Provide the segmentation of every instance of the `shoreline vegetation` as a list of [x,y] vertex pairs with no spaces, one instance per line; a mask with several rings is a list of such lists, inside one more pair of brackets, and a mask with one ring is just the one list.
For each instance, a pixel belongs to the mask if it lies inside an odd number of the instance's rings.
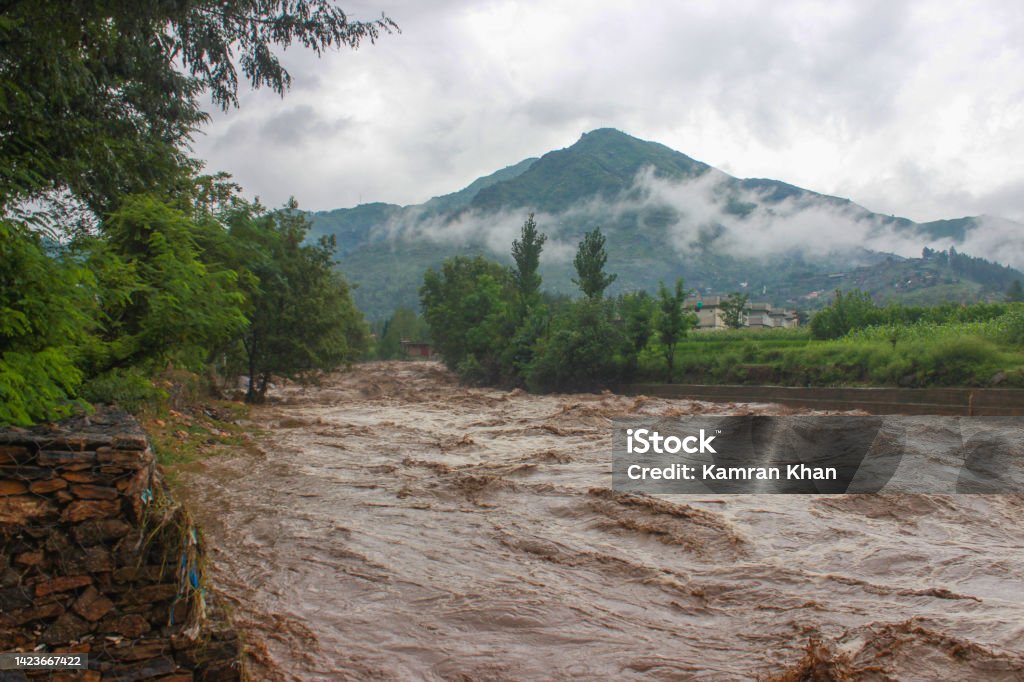
[[354,362],[367,350],[367,327],[334,263],[335,241],[307,239],[310,224],[293,199],[275,212],[244,198],[227,173],[203,173],[203,162],[190,156],[192,138],[210,118],[199,100],[206,94],[225,112],[238,105],[239,84],[268,88],[283,96],[292,80],[278,53],[295,42],[319,55],[330,49],[353,48],[399,30],[389,17],[356,22],[327,0],[208,3],[174,6],[39,3],[25,0],[7,4],[0,18],[0,43],[18,48],[0,63],[0,254],[0,426],[24,426],[61,419],[98,403],[117,403],[131,411],[161,402],[160,374],[169,371],[250,377],[247,402],[260,402],[273,378],[306,376]]
[[[604,237],[597,228],[580,242],[575,262],[582,297],[576,300],[542,294],[537,267],[544,241],[530,215],[512,249],[516,265],[509,268],[483,258],[453,257],[438,270],[427,270],[421,290],[423,322],[409,322],[410,311],[403,311],[402,328],[417,331],[425,325],[444,364],[470,384],[526,388],[532,392],[601,390],[635,382],[833,387],[1024,387],[1024,306],[1012,292],[1003,303],[945,304],[937,306],[877,305],[866,292],[836,290],[833,300],[802,327],[782,329],[744,329],[740,310],[729,316],[731,329],[696,331],[697,312],[685,303],[690,294],[680,277],[671,289],[662,282],[655,297],[642,290],[607,299],[602,293],[615,276],[605,273]],[[525,250],[531,258],[518,257]]]

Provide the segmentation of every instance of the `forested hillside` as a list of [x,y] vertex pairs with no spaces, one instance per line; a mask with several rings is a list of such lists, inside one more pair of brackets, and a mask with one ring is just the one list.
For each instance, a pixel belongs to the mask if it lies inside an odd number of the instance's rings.
[[640,140],[614,129],[600,129],[585,134],[570,147],[525,160],[477,180],[462,190],[417,205],[369,204],[311,214],[316,234],[335,234],[340,246],[342,272],[357,285],[355,300],[373,319],[384,319],[398,307],[414,307],[420,273],[453,255],[482,255],[508,262],[505,247],[529,211],[552,239],[541,268],[549,292],[572,294],[570,255],[583,234],[599,226],[609,238],[609,262],[620,275],[611,293],[644,290],[654,294],[658,282],[682,276],[702,294],[723,294],[739,288],[774,304],[813,309],[824,303],[822,295],[853,280],[882,299],[912,302],[975,301],[998,298],[1019,271],[1000,272],[984,265],[941,269],[918,258],[924,248],[945,251],[976,246],[993,252],[971,254],[1001,260],[1008,252],[990,245],[1012,237],[1020,226],[984,217],[919,223],[870,211],[846,199],[816,193],[774,179],[737,179],[658,143]]

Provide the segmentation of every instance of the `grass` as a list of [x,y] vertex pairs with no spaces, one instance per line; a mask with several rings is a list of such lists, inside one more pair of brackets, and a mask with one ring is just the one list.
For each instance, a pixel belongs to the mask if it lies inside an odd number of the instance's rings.
[[140,419],[153,444],[159,463],[166,468],[190,464],[206,458],[225,448],[246,446],[250,437],[248,431],[237,422],[248,415],[248,406],[228,401],[212,400],[182,410],[170,409],[142,415]]
[[[717,332],[694,332],[677,348],[675,381],[682,383],[787,385],[792,386],[995,386],[1024,388],[1024,315],[1018,310],[994,319],[978,322],[920,323],[905,325],[884,325],[858,330],[832,342],[814,340],[807,329],[765,330],[733,330]],[[652,349],[641,355],[640,381],[664,381],[665,371],[660,349]]]
[[175,478],[175,470],[194,464],[223,450],[248,447],[252,430],[240,424],[249,417],[250,405],[213,397],[206,381],[194,373],[171,370],[150,378],[139,372],[104,377],[102,382],[97,382],[94,398],[117,404],[136,416],[149,437],[158,461],[172,483]]

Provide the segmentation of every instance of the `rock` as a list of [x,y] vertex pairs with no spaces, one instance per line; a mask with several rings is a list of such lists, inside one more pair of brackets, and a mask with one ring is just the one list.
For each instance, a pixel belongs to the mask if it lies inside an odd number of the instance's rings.
[[30,491],[35,494],[48,494],[66,488],[68,484],[63,478],[53,478],[51,479],[34,481],[30,486]]
[[72,452],[48,450],[41,450],[37,456],[37,463],[41,466],[54,466],[65,467],[73,465],[81,465],[92,466],[96,461],[96,454],[90,451],[78,452]]
[[178,595],[178,585],[170,583],[163,583],[141,587],[127,594],[124,601],[125,604],[150,604],[170,599]]
[[85,520],[99,518],[106,518],[114,516],[121,512],[121,506],[118,501],[100,500],[78,500],[68,505],[60,518],[65,522],[77,523]]
[[215,664],[219,662],[231,662],[238,655],[238,646],[236,641],[226,642],[211,641],[199,647],[193,648],[183,651],[178,658],[192,667],[199,667],[205,664]]
[[124,494],[131,496],[136,496],[147,488],[151,487],[152,470],[148,467],[141,469],[132,477],[128,479],[120,479],[116,484],[118,489],[124,492]]
[[138,561],[140,557],[138,549],[142,540],[142,533],[141,529],[133,529],[133,531],[121,542],[116,545],[113,553],[116,563],[121,566],[128,565],[134,561]]
[[16,556],[14,561],[17,564],[25,566],[34,566],[43,562],[45,555],[43,551],[39,550],[40,551],[30,551],[24,552]]
[[57,647],[52,651],[55,653],[88,653],[92,651],[92,645],[88,642],[81,642],[73,645],[62,647]]
[[9,536],[5,539],[4,554],[4,559],[8,555],[13,555],[34,550],[35,546],[27,540],[21,532],[15,535]]
[[146,450],[148,447],[148,441],[144,435],[130,434],[121,434],[111,438],[111,446],[116,449],[123,450]]
[[54,471],[50,468],[46,467],[18,465],[12,466],[0,466],[0,479],[19,479],[23,480],[46,479],[51,477]]
[[195,673],[197,682],[233,682],[242,679],[240,669],[240,664],[234,660],[228,660],[207,664]]
[[147,463],[150,457],[146,457],[149,453],[143,449],[117,449],[110,447],[104,447],[97,450],[97,461],[102,465],[128,466],[134,469],[139,467]]
[[62,472],[61,477],[67,481],[75,483],[94,483],[100,480],[97,476],[91,473],[83,471],[69,471],[65,472]]
[[57,602],[44,605],[12,612],[8,615],[15,625],[22,625],[37,620],[46,620],[58,617],[65,613],[65,609],[63,605]]
[[0,498],[0,524],[26,525],[32,520],[40,519],[57,513],[57,509],[52,503],[45,499],[35,497],[19,496],[5,496]]
[[118,634],[132,639],[140,637],[151,630],[151,626],[148,620],[144,617],[138,614],[130,614],[107,619],[101,625],[101,631]]
[[103,519],[83,522],[72,529],[72,534],[77,542],[85,547],[103,542],[122,538],[132,531],[132,526],[120,519]]
[[144,580],[152,582],[161,580],[163,574],[163,570],[161,566],[155,565],[149,565],[145,566],[129,566],[116,569],[112,575],[114,582],[129,582],[139,580]]
[[55,578],[41,581],[36,583],[35,588],[35,593],[38,598],[48,594],[67,591],[92,584],[92,578],[87,575],[79,575],[77,576],[62,576]]
[[44,630],[41,638],[43,642],[53,645],[66,643],[80,638],[91,631],[90,624],[71,613],[66,612]]
[[183,623],[188,619],[190,608],[190,602],[184,599],[182,599],[173,603],[171,608],[172,622],[177,623]]
[[114,604],[94,587],[90,585],[79,597],[72,606],[73,611],[88,621],[94,622],[99,620],[114,608]]
[[71,486],[71,492],[77,497],[82,499],[99,500],[113,500],[119,498],[119,493],[117,489],[113,487],[85,484],[75,484]]
[[54,530],[45,542],[44,547],[47,551],[53,552],[64,555],[71,550],[71,543],[66,534],[58,530]]
[[135,682],[143,680],[150,680],[159,676],[178,672],[178,667],[173,660],[165,657],[155,659],[132,665],[125,665],[117,666],[104,673],[102,678],[104,682]]
[[16,480],[5,479],[0,481],[0,496],[20,495],[28,492],[29,487],[26,483]]
[[90,547],[86,549],[83,564],[86,571],[92,573],[103,573],[113,571],[115,567],[115,563],[109,551],[102,547]]
[[24,446],[4,445],[0,445],[0,465],[14,465],[27,463],[34,458],[34,452]]
[[5,567],[0,573],[0,586],[5,587],[13,587],[20,584],[21,578],[20,573],[9,567]]
[[92,450],[101,445],[106,444],[106,439],[94,440],[81,436],[65,435],[39,442],[47,449],[62,452],[68,452]]
[[152,659],[159,657],[170,652],[170,648],[168,642],[162,639],[153,639],[149,640],[141,640],[121,648],[116,649],[109,651],[115,659],[125,661],[140,661]]
[[34,601],[30,593],[23,587],[16,586],[0,590],[0,613],[9,613],[14,611],[28,608],[34,606]]
[[50,682],[101,682],[102,676],[100,672],[91,670],[80,671],[80,670],[73,671],[55,672]]
[[54,530],[52,526],[42,526],[36,525],[34,526],[28,526],[21,529],[29,536],[38,541],[45,541]]

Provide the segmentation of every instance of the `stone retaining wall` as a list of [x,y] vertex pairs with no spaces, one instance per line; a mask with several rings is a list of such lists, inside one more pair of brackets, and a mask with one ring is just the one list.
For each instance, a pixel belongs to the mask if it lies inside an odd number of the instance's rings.
[[830,410],[860,410],[875,414],[990,416],[1024,416],[1024,389],[972,388],[936,388],[914,389],[883,387],[832,388],[824,387],[795,387],[764,385],[631,384],[621,388],[624,394],[690,399],[713,402],[740,402],[775,403],[797,407]]
[[4,680],[41,679],[104,681],[162,680],[175,682],[242,679],[238,638],[214,597],[204,587],[202,541],[186,510],[172,500],[156,467],[154,454],[138,424],[124,413],[106,410],[47,429],[10,429],[0,433],[0,651],[87,652],[90,670],[64,673],[0,673]]

